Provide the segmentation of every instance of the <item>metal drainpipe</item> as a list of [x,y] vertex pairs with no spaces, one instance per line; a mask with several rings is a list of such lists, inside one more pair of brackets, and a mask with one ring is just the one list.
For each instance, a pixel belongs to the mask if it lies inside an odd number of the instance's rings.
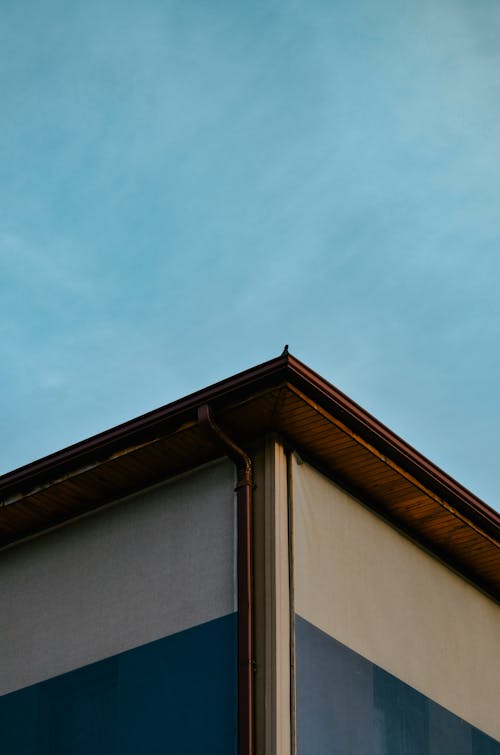
[[215,423],[209,405],[203,405],[198,408],[198,421],[219,439],[225,450],[226,454],[233,462],[237,469],[237,484],[235,489],[237,496],[237,574],[238,596],[238,755],[254,755],[254,667],[253,644],[253,558],[252,525],[253,472],[251,458]]

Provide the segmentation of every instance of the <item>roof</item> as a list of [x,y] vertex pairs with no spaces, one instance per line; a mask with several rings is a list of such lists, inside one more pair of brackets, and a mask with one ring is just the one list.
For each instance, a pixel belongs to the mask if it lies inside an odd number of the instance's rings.
[[221,456],[221,449],[198,422],[197,408],[208,403],[217,421],[240,445],[247,448],[264,433],[278,433],[286,443],[363,502],[490,595],[500,601],[500,515],[397,436],[349,398],[292,355],[287,353],[4,475],[0,476],[0,547],[4,547],[58,525],[133,492]]

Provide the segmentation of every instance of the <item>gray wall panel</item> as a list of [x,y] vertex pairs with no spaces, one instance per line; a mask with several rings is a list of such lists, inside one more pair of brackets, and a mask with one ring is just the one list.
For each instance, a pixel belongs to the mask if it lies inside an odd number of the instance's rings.
[[231,462],[221,461],[129,498],[51,533],[0,553],[0,598],[2,609],[0,617],[0,695],[233,612],[235,608],[235,552],[234,471]]

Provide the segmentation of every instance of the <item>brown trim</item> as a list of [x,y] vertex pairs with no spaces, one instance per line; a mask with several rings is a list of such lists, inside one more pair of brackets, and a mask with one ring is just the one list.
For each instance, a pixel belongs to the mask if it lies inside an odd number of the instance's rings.
[[236,466],[238,479],[236,487],[237,501],[237,571],[238,593],[238,755],[254,755],[254,665],[253,632],[253,529],[252,525],[253,471],[251,459],[227,434],[214,420],[208,404],[198,407],[198,420],[220,443],[226,453]]
[[289,353],[278,357],[101,433],[0,476],[0,502],[13,494],[20,496],[77,468],[111,458],[114,454],[180,429],[186,422],[197,422],[197,407],[208,403],[215,411],[254,393],[287,382],[306,394],[311,404],[315,402],[347,425],[358,435],[415,477],[419,481],[453,505],[465,516],[498,540],[500,535],[500,514],[494,510],[440,469],[330,383]]
[[[499,540],[490,536],[484,527],[480,528],[475,525],[469,510],[469,516],[465,517],[458,508],[456,509],[445,500],[432,491],[429,487],[420,482],[418,478],[393,461],[394,455],[390,458],[382,453],[362,437],[356,433],[352,432],[351,428],[318,405],[314,405],[307,396],[290,384],[290,389],[304,401],[342,430],[347,435],[351,437],[359,444],[365,448],[382,462],[392,468],[407,479],[410,483],[431,497],[462,521],[487,537],[492,542],[496,544]],[[441,473],[443,477],[447,477],[446,473]],[[409,451],[414,451],[409,446]],[[478,503],[483,503],[478,499]]]
[[289,382],[297,387],[302,388],[307,395],[351,428],[356,433],[367,441],[376,446],[378,450],[389,457],[425,485],[453,504],[466,516],[487,531],[492,527],[494,537],[498,540],[500,525],[500,514],[490,507],[431,462],[361,407],[319,375],[297,359],[290,355],[288,359]]
[[11,492],[26,493],[38,486],[63,476],[70,470],[110,458],[120,451],[149,441],[182,428],[189,422],[197,422],[197,408],[203,404],[209,404],[215,412],[221,406],[237,401],[255,390],[262,390],[286,380],[287,368],[287,357],[279,357],[242,372],[145,414],[88,438],[0,476],[0,501],[9,496]]

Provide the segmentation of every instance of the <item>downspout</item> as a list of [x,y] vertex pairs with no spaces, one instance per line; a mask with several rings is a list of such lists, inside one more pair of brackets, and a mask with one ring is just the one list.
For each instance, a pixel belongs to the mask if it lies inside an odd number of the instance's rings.
[[251,458],[215,423],[209,405],[198,406],[198,422],[216,437],[224,448],[226,454],[237,467],[237,484],[235,489],[237,496],[237,576],[238,598],[238,755],[254,755],[254,667],[253,644],[253,558],[252,525],[253,472]]

